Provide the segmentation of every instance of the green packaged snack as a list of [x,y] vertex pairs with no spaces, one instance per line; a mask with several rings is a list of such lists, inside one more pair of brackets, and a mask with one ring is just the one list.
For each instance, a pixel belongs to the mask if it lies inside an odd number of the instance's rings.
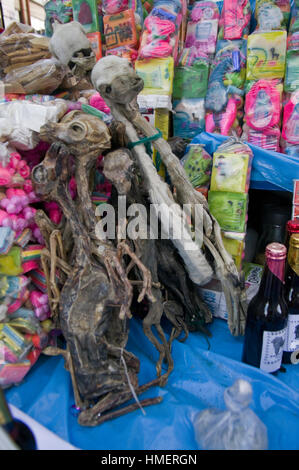
[[212,157],[205,151],[201,145],[195,144],[190,144],[185,155],[181,161],[184,167],[186,173],[193,187],[208,187],[210,182],[211,173],[212,165]]
[[175,68],[173,88],[173,99],[192,98],[204,98],[206,94],[207,90],[209,69],[207,63],[203,61],[199,61],[191,66],[179,66]]
[[245,232],[248,200],[248,195],[245,193],[221,192],[215,191],[209,191],[208,198],[209,207],[210,211],[214,216],[218,222],[222,230],[236,232]]

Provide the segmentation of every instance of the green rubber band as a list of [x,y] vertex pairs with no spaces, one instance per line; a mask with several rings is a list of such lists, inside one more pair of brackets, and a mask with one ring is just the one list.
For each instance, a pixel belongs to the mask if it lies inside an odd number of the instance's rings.
[[152,136],[148,137],[146,137],[138,141],[128,143],[127,147],[130,149],[134,148],[136,146],[141,144],[145,144],[149,142],[151,142],[160,138],[162,138],[162,133],[159,129],[158,132],[158,133]]

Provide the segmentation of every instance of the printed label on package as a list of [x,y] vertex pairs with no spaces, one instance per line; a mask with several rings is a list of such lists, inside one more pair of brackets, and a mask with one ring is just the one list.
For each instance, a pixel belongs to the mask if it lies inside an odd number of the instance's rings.
[[279,331],[264,331],[263,335],[262,356],[261,354],[260,368],[264,371],[270,373],[279,370],[281,363],[283,351],[283,347],[285,342],[286,334],[286,328]]
[[284,347],[284,351],[291,352],[296,351],[294,350],[299,349],[299,314],[297,315],[290,314],[288,318],[288,323],[287,327],[286,338]]

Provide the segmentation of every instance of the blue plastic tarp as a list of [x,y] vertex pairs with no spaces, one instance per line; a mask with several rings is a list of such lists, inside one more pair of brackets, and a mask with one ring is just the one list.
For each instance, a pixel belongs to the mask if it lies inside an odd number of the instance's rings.
[[[174,341],[173,348],[174,369],[165,388],[156,387],[141,395],[140,399],[161,395],[163,399],[161,404],[145,408],[145,416],[138,410],[94,428],[81,427],[71,412],[74,401],[69,373],[64,369],[62,358],[43,356],[30,371],[22,384],[6,390],[7,400],[58,435],[80,449],[97,450],[197,450],[192,421],[200,410],[210,407],[225,408],[223,397],[224,389],[229,386],[238,378],[243,378],[249,381],[253,388],[253,399],[251,408],[267,426],[270,450],[299,450],[299,366],[288,365],[286,373],[280,372],[275,376],[264,372],[241,362],[243,337],[234,337],[230,334],[226,321],[215,318],[210,330],[213,336],[208,341],[201,333],[191,333],[185,343]],[[155,378],[155,364],[158,358],[156,351],[144,335],[140,321],[133,319],[130,326],[130,334],[127,348],[138,356],[141,362],[141,370],[139,376],[140,385]]]
[[[251,188],[260,189],[269,189],[284,190],[293,192],[293,179],[299,179],[299,159],[295,157],[272,151],[271,152],[250,144],[248,144],[252,150],[254,156],[250,184]],[[208,153],[213,154],[216,150],[218,146],[229,138],[218,134],[202,132],[193,139],[191,143],[204,144]]]

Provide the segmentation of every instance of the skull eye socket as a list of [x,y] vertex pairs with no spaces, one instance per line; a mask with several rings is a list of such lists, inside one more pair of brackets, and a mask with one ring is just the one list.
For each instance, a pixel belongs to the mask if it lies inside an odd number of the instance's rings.
[[112,90],[110,85],[106,86],[106,90],[105,88],[106,93],[109,93],[107,94],[111,93],[111,89]]
[[70,124],[68,128],[69,134],[71,138],[74,141],[79,141],[85,138],[87,131],[86,126],[81,122],[75,121]]
[[35,182],[40,184],[45,183],[47,182],[48,178],[47,170],[45,168],[42,164],[40,165],[39,165],[34,168],[33,169],[32,174],[32,178]]

